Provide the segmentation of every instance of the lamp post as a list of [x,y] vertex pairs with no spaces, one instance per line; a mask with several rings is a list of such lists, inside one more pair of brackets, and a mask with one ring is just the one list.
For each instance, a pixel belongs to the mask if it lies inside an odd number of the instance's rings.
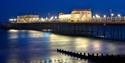
[[113,19],[114,13],[111,13],[111,22]]
[[103,15],[103,18],[106,22],[107,20],[107,16],[105,15]]
[[111,13],[111,17],[115,16],[113,15],[115,14]]
[[100,15],[96,14],[95,16],[98,22],[99,20],[100,22],[100,17],[101,19]]
[[96,16],[95,14],[96,18],[100,18],[100,15],[96,14]]
[[120,19],[122,19],[120,14],[117,15],[117,16],[120,21],[122,20]]
[[106,18],[108,16],[104,15],[103,18]]
[[120,13],[119,15],[118,13],[117,17],[121,17]]

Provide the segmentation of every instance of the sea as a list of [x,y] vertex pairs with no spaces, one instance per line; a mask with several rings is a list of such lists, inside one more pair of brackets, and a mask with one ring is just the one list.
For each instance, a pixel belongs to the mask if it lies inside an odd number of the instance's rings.
[[123,41],[116,41],[92,38],[88,37],[76,36],[72,36],[56,34],[50,32],[46,32],[31,30],[12,30],[14,29],[8,30],[4,30],[0,29],[0,63],[95,63],[93,62],[88,60],[80,59],[75,57],[71,57],[63,54],[57,53],[56,49],[61,49],[66,50],[85,53],[95,53],[112,54],[116,55],[119,54],[125,54],[125,42]]

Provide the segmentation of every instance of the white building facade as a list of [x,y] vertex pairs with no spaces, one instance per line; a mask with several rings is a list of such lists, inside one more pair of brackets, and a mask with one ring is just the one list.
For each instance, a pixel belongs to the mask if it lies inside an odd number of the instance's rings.
[[92,18],[92,13],[90,9],[82,9],[80,10],[74,10],[70,13],[72,14],[62,14],[64,13],[59,14],[59,20],[61,21],[74,22],[79,22],[90,21]]

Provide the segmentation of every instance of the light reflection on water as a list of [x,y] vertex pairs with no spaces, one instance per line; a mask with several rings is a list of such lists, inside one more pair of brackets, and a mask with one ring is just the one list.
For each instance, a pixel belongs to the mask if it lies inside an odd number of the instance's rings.
[[[29,30],[30,31],[22,30],[8,30],[10,31],[6,32],[7,35],[1,37],[5,37],[8,41],[3,40],[0,42],[4,42],[8,43],[8,47],[5,48],[5,50],[1,49],[0,51],[6,58],[4,59],[8,62],[6,63],[58,63],[62,62],[67,63],[89,63],[88,61],[78,60],[75,59],[67,56],[58,54],[55,50],[58,48],[74,51],[82,52],[86,52],[93,53],[93,52],[98,53],[104,53],[115,54],[119,53],[121,54],[125,53],[125,44],[123,43],[115,43],[101,40],[93,39],[82,37],[72,37],[60,35],[58,35],[50,33],[44,33],[39,31],[35,31]],[[8,54],[5,54],[6,53]]]

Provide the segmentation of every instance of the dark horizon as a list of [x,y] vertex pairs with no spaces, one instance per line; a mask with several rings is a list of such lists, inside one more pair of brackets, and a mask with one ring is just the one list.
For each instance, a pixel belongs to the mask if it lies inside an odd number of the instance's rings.
[[74,9],[81,9],[88,8],[92,9],[93,14],[97,13],[101,15],[105,14],[108,15],[109,13],[109,9],[112,9],[113,14],[114,13],[118,13],[124,15],[125,15],[125,11],[124,11],[125,9],[124,4],[125,6],[124,2],[125,2],[124,0],[91,0],[93,1],[89,0],[29,0],[31,1],[25,0],[9,0],[11,1],[5,0],[1,0],[0,4],[1,8],[0,13],[0,22],[5,22],[9,19],[8,18],[16,17],[14,16],[20,15],[31,12],[31,13],[33,12],[37,13],[41,16],[47,16],[49,12],[51,16],[52,15],[56,15],[60,12],[69,13]]

